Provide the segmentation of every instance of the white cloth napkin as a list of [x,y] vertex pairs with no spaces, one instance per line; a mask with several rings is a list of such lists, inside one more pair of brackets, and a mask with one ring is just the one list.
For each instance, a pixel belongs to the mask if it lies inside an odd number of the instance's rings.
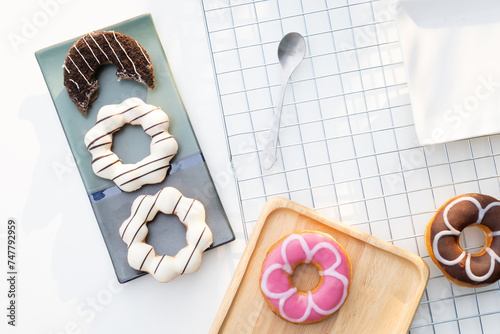
[[500,132],[500,0],[399,0],[395,4],[397,24],[405,64],[416,131],[420,144],[426,145],[446,142],[496,133]]

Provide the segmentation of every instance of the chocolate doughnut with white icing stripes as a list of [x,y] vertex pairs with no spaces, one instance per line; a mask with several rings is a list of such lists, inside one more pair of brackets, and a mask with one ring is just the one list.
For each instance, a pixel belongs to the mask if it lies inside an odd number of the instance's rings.
[[[424,237],[427,249],[432,260],[450,281],[460,286],[471,287],[480,287],[495,283],[500,279],[500,201],[490,196],[474,193],[453,197],[441,206],[426,228]],[[462,231],[469,226],[477,226],[484,232],[485,243],[482,249],[477,253],[473,254],[461,248],[459,244],[459,237]]]
[[143,84],[152,89],[155,87],[154,70],[149,56],[146,51],[137,41],[126,35],[113,31],[95,31],[81,37],[70,49],[63,64],[64,82],[68,95],[81,113],[85,116],[93,101],[97,98],[99,87],[96,74],[99,67],[106,64],[114,64],[117,68],[116,76],[120,79],[133,80]]
[[[197,271],[201,265],[202,254],[213,242],[212,232],[205,222],[205,210],[203,204],[196,200],[184,197],[177,189],[170,187],[164,187],[154,195],[142,195],[136,198],[131,207],[131,215],[122,224],[119,230],[120,236],[127,245],[128,253],[127,260],[134,269],[148,272],[156,279],[161,282],[167,282],[180,275]],[[175,256],[163,255],[157,255],[153,247],[145,242],[148,232],[147,223],[152,220],[160,210],[163,214],[175,214],[186,227],[186,246],[179,251]]]
[[[140,98],[130,98],[119,104],[107,105],[99,110],[95,126],[88,131],[84,140],[86,147],[92,155],[92,169],[97,176],[112,180],[123,191],[130,192],[138,189],[146,184],[153,184],[161,182],[165,178],[170,165],[170,161],[177,152],[178,148],[177,141],[168,133],[169,119],[166,113],[158,107],[144,103]],[[111,150],[114,133],[127,123],[134,125],[141,125],[143,129],[151,138],[150,155],[135,164],[123,164],[119,157]]]

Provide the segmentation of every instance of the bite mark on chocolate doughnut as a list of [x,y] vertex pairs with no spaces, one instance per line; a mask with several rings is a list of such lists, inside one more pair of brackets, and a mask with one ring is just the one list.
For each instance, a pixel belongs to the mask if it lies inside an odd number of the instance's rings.
[[112,31],[94,31],[82,37],[70,48],[63,65],[64,84],[70,98],[84,117],[94,101],[97,97],[99,87],[96,74],[99,67],[108,64],[114,64],[117,68],[116,76],[120,79],[132,80],[143,84],[151,89],[155,88],[154,70],[149,56],[146,51],[137,41],[126,35]]

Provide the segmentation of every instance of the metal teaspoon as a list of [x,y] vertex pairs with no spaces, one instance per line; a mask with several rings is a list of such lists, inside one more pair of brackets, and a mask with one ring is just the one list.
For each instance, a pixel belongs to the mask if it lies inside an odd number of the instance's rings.
[[281,92],[277,107],[270,124],[269,132],[267,134],[266,142],[261,156],[263,168],[267,170],[273,166],[277,159],[276,156],[278,136],[283,102],[287,84],[290,77],[293,72],[301,62],[305,56],[306,46],[304,38],[299,33],[291,32],[283,37],[279,44],[278,51],[278,58],[281,66],[282,72]]

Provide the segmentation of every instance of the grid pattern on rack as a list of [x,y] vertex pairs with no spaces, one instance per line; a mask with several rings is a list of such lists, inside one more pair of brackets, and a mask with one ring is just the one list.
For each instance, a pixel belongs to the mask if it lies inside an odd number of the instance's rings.
[[[423,257],[431,267],[431,277],[411,327],[410,333],[497,333],[500,320],[500,288],[498,283],[485,288],[475,289],[460,288],[451,284],[430,260],[423,239],[425,226],[439,206],[454,195],[470,192],[480,192],[499,198],[500,135],[491,136],[426,147],[419,146],[414,128],[405,74],[391,2],[386,0],[202,0],[203,8],[229,148],[238,186],[245,233],[250,232],[264,203],[273,196],[285,197],[357,228]],[[281,76],[276,51],[281,37],[293,30],[305,36],[307,48],[306,58],[292,76],[285,95],[276,164],[268,171],[262,169],[259,156],[279,92]],[[468,248],[478,247],[483,242],[472,236],[463,241]]]

